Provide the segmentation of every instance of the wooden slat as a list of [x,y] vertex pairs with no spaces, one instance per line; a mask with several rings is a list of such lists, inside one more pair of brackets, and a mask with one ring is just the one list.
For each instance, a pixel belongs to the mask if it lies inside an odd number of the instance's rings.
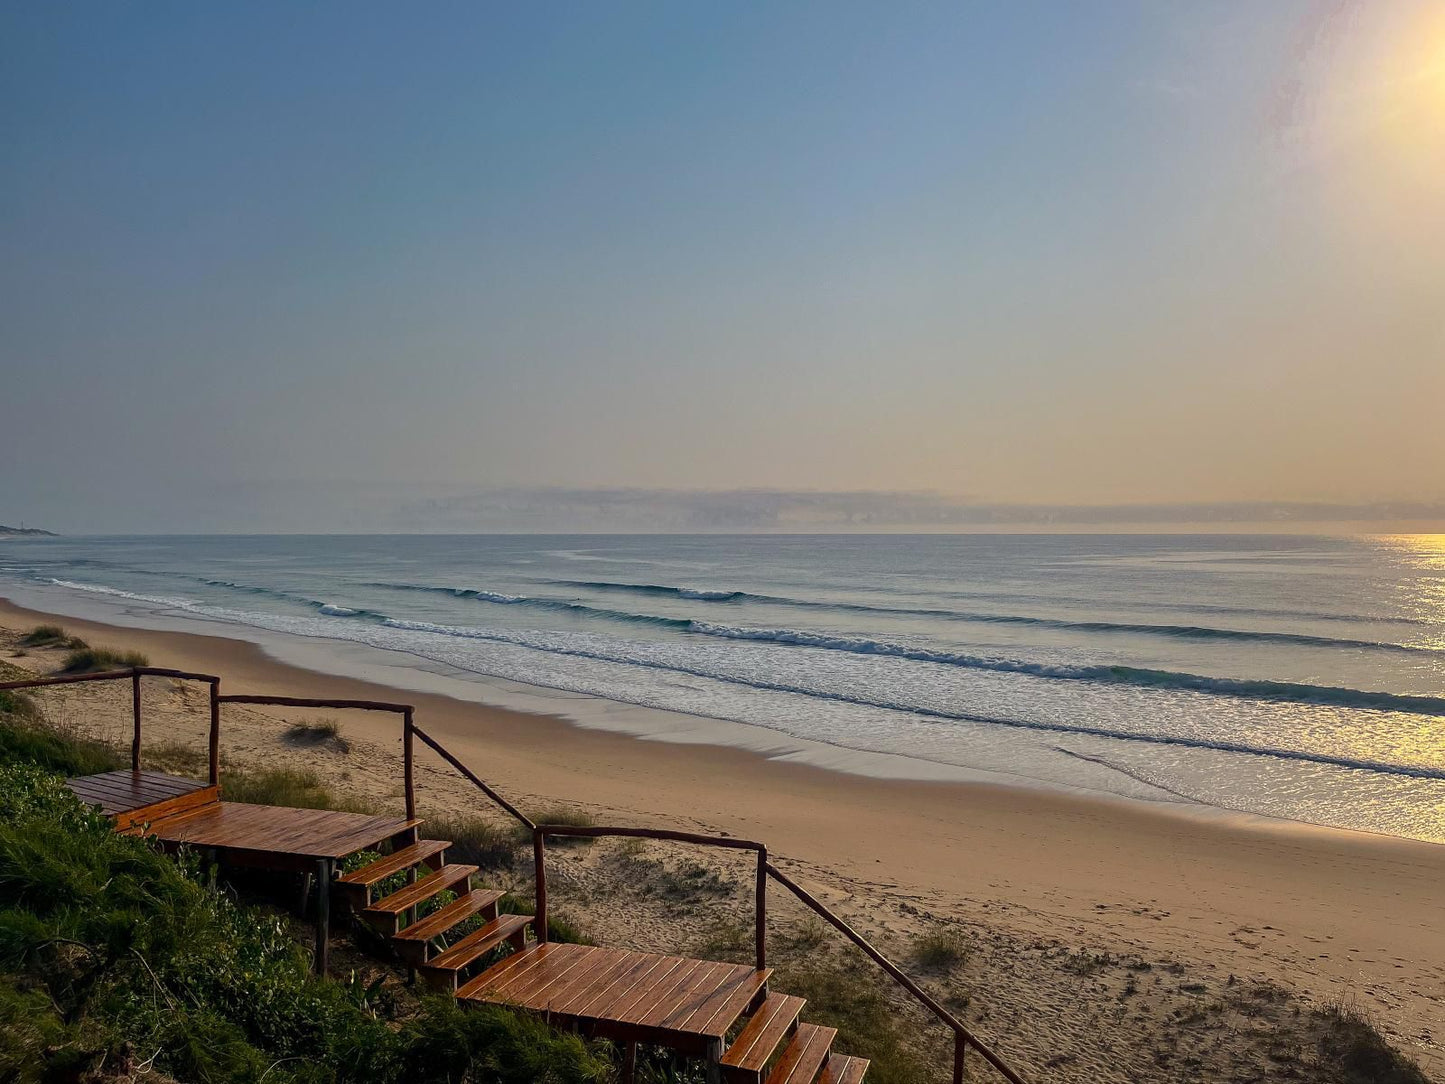
[[780,1042],[793,1028],[806,1001],[799,997],[777,993],[769,995],[754,1013],[722,1057],[721,1064],[725,1070],[737,1070],[739,1075],[748,1074],[754,1078],[760,1075]]
[[568,981],[568,977],[583,974],[591,958],[601,950],[588,946],[572,946],[576,951],[551,957],[542,967],[533,970],[509,985],[507,991],[508,996],[521,1003],[540,1008],[548,1008],[548,995],[558,990]]
[[800,1024],[788,1046],[767,1079],[767,1084],[810,1084],[829,1057],[830,1046],[836,1034],[836,1029],[809,1024]]
[[330,810],[305,810],[221,801],[197,816],[182,817],[153,826],[153,834],[166,842],[313,859],[328,858],[338,859],[374,846],[422,823],[417,820],[381,817]]
[[590,1011],[589,1015],[596,1018],[622,1022],[632,1022],[635,1009],[646,1003],[656,987],[673,980],[677,973],[690,961],[679,957],[663,957],[661,965],[649,973],[646,984],[640,984],[629,991],[619,991],[615,1000],[609,1004],[600,1004]]
[[123,830],[136,825],[159,822],[188,811],[200,809],[217,803],[219,799],[219,789],[213,786],[202,786],[196,790],[132,810],[112,814],[116,830]]
[[665,1003],[656,1006],[640,1022],[665,1028],[673,1026],[679,1021],[693,1013],[733,976],[734,964],[710,962],[698,969],[684,985]]
[[[393,940],[426,942],[444,934],[462,922],[490,908],[505,894],[502,890],[486,889],[475,889],[451,903],[414,923],[393,936]],[[497,917],[489,914],[488,918]]]
[[772,972],[770,968],[760,971],[750,968],[742,968],[736,978],[705,1003],[694,1014],[681,1022],[680,1029],[689,1033],[721,1038],[766,988]]
[[392,853],[338,878],[338,883],[366,887],[370,887],[396,873],[402,872],[441,854],[452,845],[450,841],[423,840],[401,848]]
[[688,959],[676,970],[647,992],[647,996],[635,1003],[623,1018],[623,1022],[637,1024],[644,1023],[658,1007],[670,1004],[673,999],[684,994],[699,971],[709,966],[708,962]]
[[508,914],[500,916],[469,934],[425,965],[422,970],[457,971],[526,928],[532,920],[532,916]]
[[576,1007],[576,1014],[590,1018],[602,1016],[602,1009],[615,1004],[632,992],[643,988],[658,969],[670,965],[670,958],[655,954],[631,952],[627,954],[630,962],[626,968],[592,993],[586,1000]]
[[628,952],[608,952],[591,972],[586,983],[569,991],[567,995],[554,997],[550,1004],[551,1011],[561,1014],[574,1015],[601,991],[607,989],[617,977],[631,971],[640,965],[637,956]]
[[479,869],[471,865],[448,865],[387,896],[375,901],[365,909],[367,914],[395,916],[447,889],[466,880]]
[[837,1054],[831,1054],[827,1063],[819,1079],[817,1084],[860,1084],[870,1063],[867,1059]]
[[512,954],[467,983],[458,991],[457,996],[462,998],[510,1004],[499,991],[507,985],[513,977],[541,964],[551,954],[561,948],[571,947],[554,943],[534,944],[520,953]]

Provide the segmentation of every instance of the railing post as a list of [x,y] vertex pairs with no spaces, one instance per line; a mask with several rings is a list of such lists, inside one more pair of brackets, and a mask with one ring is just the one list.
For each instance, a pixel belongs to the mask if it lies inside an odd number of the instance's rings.
[[131,674],[133,719],[132,764],[132,772],[140,772],[142,718],[141,685],[141,675],[139,669],[133,669]]
[[407,707],[403,714],[404,722],[404,784],[406,816],[409,821],[416,818],[416,810],[414,783],[414,730],[413,711],[411,707]]
[[766,928],[767,924],[766,901],[766,893],[768,854],[764,846],[757,851],[755,918],[755,944],[756,968],[760,971],[765,969],[767,960],[766,949]]
[[220,721],[219,677],[210,682],[210,722],[209,745],[209,781],[212,786],[218,785],[220,780],[219,759]]
[[965,1054],[967,1047],[966,1039],[963,1033],[955,1030],[955,1042],[953,1076],[953,1084],[962,1084],[964,1077],[964,1070]]
[[541,827],[534,827],[533,833],[535,890],[535,931],[538,943],[545,944],[548,940],[547,897],[545,867],[545,842]]

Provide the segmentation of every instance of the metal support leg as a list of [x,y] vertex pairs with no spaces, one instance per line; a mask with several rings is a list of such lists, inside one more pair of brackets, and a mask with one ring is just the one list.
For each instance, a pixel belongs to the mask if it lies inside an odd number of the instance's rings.
[[327,972],[328,962],[330,911],[330,900],[333,862],[330,858],[318,860],[317,877],[316,935],[313,967],[316,974],[324,976]]

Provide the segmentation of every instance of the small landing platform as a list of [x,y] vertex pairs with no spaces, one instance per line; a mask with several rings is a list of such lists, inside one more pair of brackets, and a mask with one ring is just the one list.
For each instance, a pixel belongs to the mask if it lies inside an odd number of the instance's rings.
[[217,802],[219,795],[217,786],[158,772],[125,770],[117,770],[95,775],[70,779],[66,783],[84,804],[99,807],[101,813],[114,819],[117,829],[124,829],[161,820]]
[[771,970],[621,949],[559,943],[535,944],[512,954],[460,988],[458,998],[510,1006],[545,1014],[551,1022],[575,1026],[586,1034],[628,1042],[660,1043],[691,1055],[718,1061],[729,1027],[765,997]]

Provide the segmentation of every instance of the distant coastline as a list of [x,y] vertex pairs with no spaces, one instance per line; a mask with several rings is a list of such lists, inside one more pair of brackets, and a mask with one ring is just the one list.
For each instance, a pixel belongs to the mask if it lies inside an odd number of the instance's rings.
[[59,537],[56,533],[38,528],[14,527],[0,525],[0,538],[17,537]]

